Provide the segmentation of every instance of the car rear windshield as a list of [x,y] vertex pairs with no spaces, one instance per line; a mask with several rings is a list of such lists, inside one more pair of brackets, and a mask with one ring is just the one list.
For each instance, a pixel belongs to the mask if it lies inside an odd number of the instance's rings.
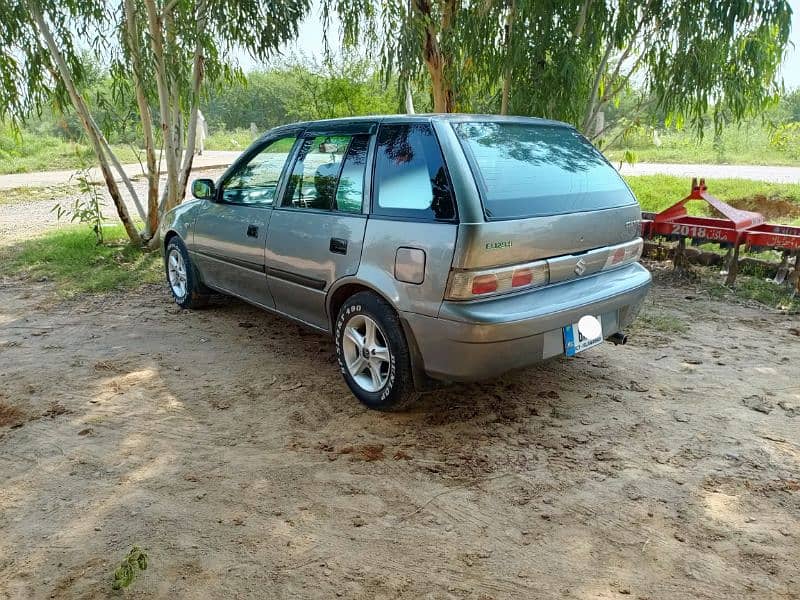
[[487,219],[512,219],[605,209],[634,203],[635,199],[618,173],[588,141],[573,129],[565,126],[526,123],[462,122],[453,125],[465,151],[478,184]]

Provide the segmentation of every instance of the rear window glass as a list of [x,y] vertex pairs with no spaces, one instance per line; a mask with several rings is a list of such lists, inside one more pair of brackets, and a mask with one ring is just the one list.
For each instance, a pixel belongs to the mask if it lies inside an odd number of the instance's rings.
[[573,129],[565,127],[519,123],[466,122],[453,125],[463,146],[478,184],[487,219],[510,219],[588,211],[633,204],[635,199],[617,172],[590,143]]

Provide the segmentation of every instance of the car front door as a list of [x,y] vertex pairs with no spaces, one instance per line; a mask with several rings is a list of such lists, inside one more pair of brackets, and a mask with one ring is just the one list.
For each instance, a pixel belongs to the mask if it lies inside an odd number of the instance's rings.
[[213,288],[239,296],[254,303],[270,308],[276,306],[266,283],[264,249],[274,200],[287,162],[297,139],[296,133],[269,139],[252,149],[231,167],[221,178],[213,201],[206,202],[196,219],[192,250],[205,283]]
[[276,202],[269,228],[265,253],[267,278],[277,310],[321,329],[330,329],[325,307],[326,294],[331,285],[340,278],[358,272],[367,218],[364,208],[364,191],[369,189],[369,175],[367,166],[371,152],[374,123],[358,122],[343,128],[327,129],[320,127],[308,130],[300,140],[280,203]]

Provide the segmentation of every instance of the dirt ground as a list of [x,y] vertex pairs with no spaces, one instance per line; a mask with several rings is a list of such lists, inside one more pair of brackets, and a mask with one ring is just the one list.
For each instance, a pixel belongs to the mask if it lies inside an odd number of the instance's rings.
[[[573,359],[563,358],[483,384],[451,387],[428,395],[408,414],[382,414],[363,409],[351,396],[335,368],[331,342],[232,299],[220,299],[208,310],[184,313],[173,306],[163,286],[57,303],[48,284],[7,280],[0,285],[0,598],[409,598],[800,598],[800,319],[755,308],[716,302],[695,288],[657,284],[627,347],[603,345]],[[134,544],[146,549],[150,565],[123,594],[110,591],[113,571]]]

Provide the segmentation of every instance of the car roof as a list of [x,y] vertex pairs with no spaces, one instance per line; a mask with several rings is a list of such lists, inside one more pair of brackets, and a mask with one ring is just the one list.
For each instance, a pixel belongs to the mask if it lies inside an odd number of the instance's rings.
[[359,123],[378,123],[387,122],[391,123],[440,121],[455,122],[465,122],[474,121],[527,124],[543,126],[556,126],[569,128],[573,126],[563,122],[533,117],[502,115],[458,113],[422,113],[420,114],[392,114],[359,116],[298,122],[284,125],[271,129],[266,133],[276,133],[284,129],[306,128],[320,125],[324,125],[333,127]]

